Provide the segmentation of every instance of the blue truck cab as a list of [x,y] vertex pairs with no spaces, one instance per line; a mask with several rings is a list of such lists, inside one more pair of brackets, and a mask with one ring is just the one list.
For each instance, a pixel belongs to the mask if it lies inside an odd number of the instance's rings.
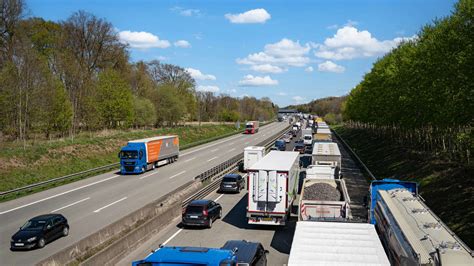
[[122,148],[119,154],[121,169],[122,174],[130,173],[134,174],[141,173],[145,172],[147,168],[147,162],[145,154],[146,150],[145,143],[128,143],[128,145]]
[[177,265],[182,266],[232,266],[236,265],[236,258],[233,251],[224,249],[201,247],[162,247],[149,255],[143,260],[136,261],[132,262],[132,266],[151,266],[153,265],[160,266],[164,265],[169,266]]
[[381,180],[376,180],[371,182],[369,190],[370,198],[370,211],[369,213],[370,217],[369,219],[371,224],[376,224],[375,215],[374,211],[378,201],[379,197],[378,190],[390,190],[400,188],[406,189],[416,196],[418,195],[418,183],[409,181],[402,181],[395,179],[383,179]]

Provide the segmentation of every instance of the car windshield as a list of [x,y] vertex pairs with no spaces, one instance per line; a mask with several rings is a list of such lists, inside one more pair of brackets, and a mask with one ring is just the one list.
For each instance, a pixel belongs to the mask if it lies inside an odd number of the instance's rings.
[[194,206],[190,205],[192,206],[187,206],[186,211],[186,213],[191,214],[198,214],[202,213],[203,209],[204,206]]
[[30,220],[24,224],[21,228],[23,230],[35,230],[42,229],[47,222],[46,220]]
[[249,129],[253,128],[253,126],[251,123],[250,125],[246,125],[246,128],[251,128]]
[[236,177],[224,177],[223,180],[223,182],[236,182]]
[[138,157],[138,152],[136,151],[121,151],[120,156],[123,159],[137,159]]
[[306,140],[310,140],[313,138],[310,136],[304,136],[304,139]]

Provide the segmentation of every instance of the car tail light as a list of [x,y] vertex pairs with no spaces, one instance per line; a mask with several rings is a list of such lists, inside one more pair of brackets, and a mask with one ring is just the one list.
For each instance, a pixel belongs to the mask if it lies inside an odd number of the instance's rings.
[[203,212],[202,212],[204,216],[208,216],[208,211],[207,210],[203,210]]

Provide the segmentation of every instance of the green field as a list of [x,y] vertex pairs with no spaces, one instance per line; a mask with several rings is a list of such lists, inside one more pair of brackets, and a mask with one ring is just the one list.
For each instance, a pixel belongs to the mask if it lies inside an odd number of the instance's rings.
[[5,191],[31,184],[105,165],[119,162],[117,156],[121,147],[125,145],[128,140],[137,139],[160,135],[175,134],[179,135],[181,149],[200,144],[238,132],[234,126],[228,125],[208,125],[200,127],[194,126],[155,129],[153,130],[105,131],[90,133],[82,133],[76,136],[73,140],[69,138],[49,141],[28,141],[25,146],[22,142],[8,142],[0,143],[0,191]]
[[346,141],[378,179],[387,178],[393,178],[420,182],[419,192],[426,201],[427,205],[470,247],[474,247],[474,175],[474,165],[463,165],[450,161],[436,154],[429,154],[404,148],[377,137],[364,130],[349,129],[344,127],[336,127],[335,129]]

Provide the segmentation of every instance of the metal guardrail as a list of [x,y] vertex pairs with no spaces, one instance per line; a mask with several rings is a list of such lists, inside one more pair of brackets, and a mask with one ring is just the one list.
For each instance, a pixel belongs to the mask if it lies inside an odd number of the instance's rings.
[[372,180],[377,180],[377,179],[368,168],[362,161],[360,158],[345,141],[337,132],[332,129],[331,128],[331,132],[334,133],[334,134],[347,151],[349,151],[350,154],[353,159],[355,159],[356,163],[367,173]]
[[[61,181],[65,180],[70,178],[77,177],[99,171],[107,170],[116,167],[120,166],[120,162],[98,167],[67,175],[40,182],[21,187],[10,190],[0,192],[0,197],[17,192],[34,188]],[[196,146],[208,143],[213,141],[231,136],[237,134],[241,133],[245,130],[239,130],[239,131],[207,139],[188,144],[183,146],[181,150],[192,148]],[[262,126],[266,125],[272,122],[262,123]]]
[[[182,208],[185,208],[192,200],[204,198],[219,187],[222,177],[226,174],[234,172],[238,170],[239,165],[243,160],[243,152],[226,161],[206,171],[195,177],[195,180],[198,179],[202,182],[205,182],[210,179],[211,183],[207,185],[203,188],[183,201]],[[270,140],[266,140],[261,142],[256,146],[263,146],[267,149],[272,146],[274,141],[279,138],[289,130],[290,125],[284,129],[275,134]]]

